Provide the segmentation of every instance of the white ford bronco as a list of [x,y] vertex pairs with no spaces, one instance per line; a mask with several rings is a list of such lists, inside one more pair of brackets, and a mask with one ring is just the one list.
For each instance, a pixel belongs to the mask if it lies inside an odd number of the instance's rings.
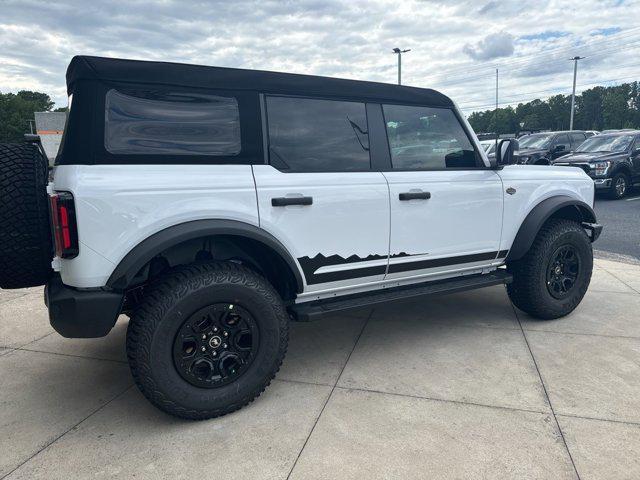
[[158,408],[181,417],[200,419],[224,415],[253,401],[273,379],[286,354],[289,320],[307,320],[332,312],[403,299],[504,284],[514,305],[540,320],[566,316],[579,304],[589,285],[593,263],[591,244],[601,232],[593,211],[594,183],[580,168],[512,165],[517,141],[501,141],[491,162],[458,108],[447,96],[429,89],[302,75],[80,56],[72,60],[66,73],[70,110],[61,147],[51,174],[36,142],[0,146],[0,288],[17,288],[44,285],[51,326],[64,337],[100,337],[109,333],[121,313],[130,316],[126,348],[133,376],[142,393]]

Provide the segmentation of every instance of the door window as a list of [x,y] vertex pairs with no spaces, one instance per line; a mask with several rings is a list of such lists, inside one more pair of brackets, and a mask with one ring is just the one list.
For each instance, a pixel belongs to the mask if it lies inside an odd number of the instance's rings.
[[449,109],[413,106],[393,105],[383,105],[384,114],[393,168],[401,170],[436,170],[448,168],[475,168],[480,164],[477,154],[468,136],[453,111]]
[[556,137],[554,142],[554,146],[556,149],[560,146],[564,146],[564,149],[558,149],[558,151],[566,151],[570,150],[570,143],[569,138],[567,134],[561,134]]
[[572,150],[575,150],[580,144],[584,142],[585,138],[585,135],[581,133],[571,133],[570,136],[572,146]]
[[365,103],[289,97],[269,96],[266,98],[268,126],[270,164],[281,170],[295,172],[348,171],[361,171],[370,169],[369,143]]

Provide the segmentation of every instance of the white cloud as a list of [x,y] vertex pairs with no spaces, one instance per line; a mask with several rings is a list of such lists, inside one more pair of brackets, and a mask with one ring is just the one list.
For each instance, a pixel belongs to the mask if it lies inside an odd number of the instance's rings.
[[514,36],[506,32],[498,32],[487,36],[475,45],[468,43],[463,47],[463,52],[474,60],[481,61],[510,56],[514,53]]
[[500,68],[500,95],[504,100],[516,101],[570,91],[572,76],[571,56],[587,55],[580,67],[577,85],[590,85],[606,80],[627,79],[638,71],[639,62],[629,55],[640,45],[640,27],[631,28],[628,19],[640,17],[640,0],[539,1],[534,4],[515,0],[487,1],[480,3],[473,0],[423,0],[354,2],[350,0],[252,1],[162,0],[115,0],[87,2],[83,0],[3,0],[0,18],[0,92],[34,89],[50,93],[58,104],[66,104],[64,75],[72,55],[86,54],[296,72],[389,82],[396,80],[396,59],[390,50],[396,46],[413,50],[403,57],[403,82],[414,86],[434,87],[453,97],[464,109],[489,108],[494,96],[494,68]]

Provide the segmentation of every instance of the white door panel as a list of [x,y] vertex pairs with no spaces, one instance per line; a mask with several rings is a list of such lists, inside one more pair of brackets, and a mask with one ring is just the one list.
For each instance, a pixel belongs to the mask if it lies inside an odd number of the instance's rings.
[[[382,280],[386,270],[389,241],[389,207],[388,188],[384,176],[378,172],[359,172],[283,173],[269,165],[255,165],[253,169],[258,195],[260,226],[280,240],[300,264],[307,285],[306,292],[323,290]],[[312,205],[272,206],[272,198],[312,196]]]
[[[502,182],[493,170],[472,170],[412,171],[396,171],[384,173],[389,183],[391,211],[391,225],[390,258],[387,279],[395,279],[410,276],[419,276],[459,268],[492,264],[498,255],[501,233],[503,201]],[[431,198],[425,199],[400,200],[400,194],[409,192],[428,192]]]

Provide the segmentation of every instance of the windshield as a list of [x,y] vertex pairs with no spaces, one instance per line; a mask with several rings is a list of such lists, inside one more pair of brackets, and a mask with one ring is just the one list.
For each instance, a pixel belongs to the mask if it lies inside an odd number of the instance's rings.
[[629,135],[624,135],[604,136],[600,135],[591,137],[585,141],[577,148],[576,152],[623,152],[627,150],[633,140],[633,136]]
[[554,134],[533,134],[524,136],[519,139],[519,147],[526,149],[543,149],[548,147]]

